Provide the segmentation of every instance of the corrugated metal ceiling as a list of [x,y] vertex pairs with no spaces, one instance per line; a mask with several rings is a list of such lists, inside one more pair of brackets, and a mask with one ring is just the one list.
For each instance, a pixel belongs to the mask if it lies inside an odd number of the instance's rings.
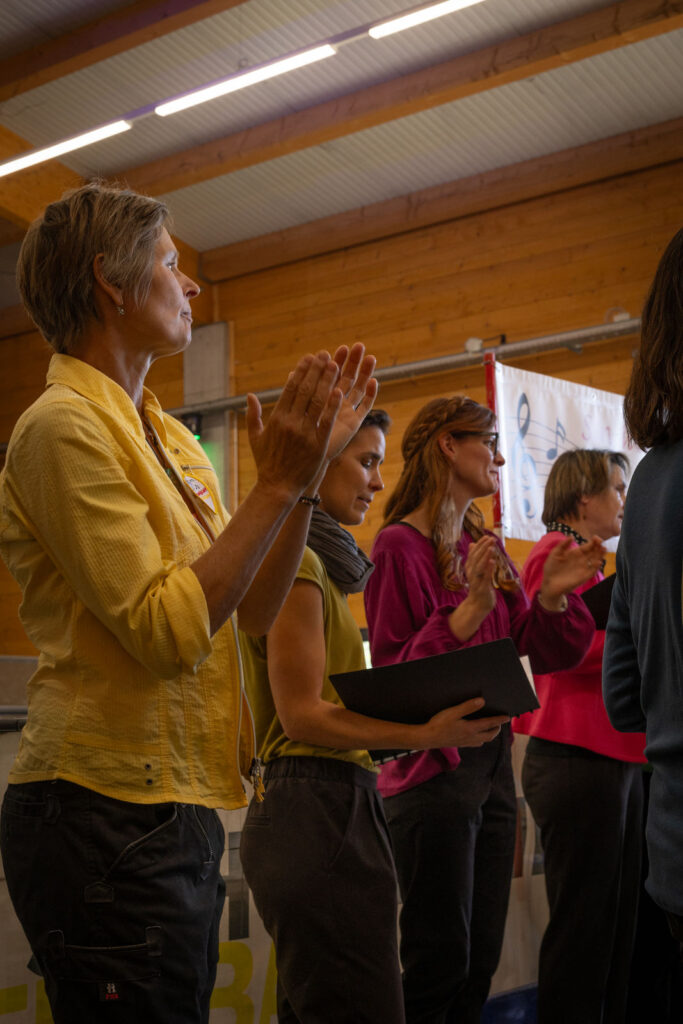
[[[321,217],[546,154],[679,116],[683,109],[683,30],[666,37],[649,41],[477,95],[193,186],[165,196],[172,207],[177,230],[190,244],[202,250],[285,228]],[[654,66],[658,69],[657,84],[644,81]]]
[[[410,0],[351,0],[329,4],[318,0],[252,0],[232,9],[7,101],[0,106],[1,123],[39,147],[199,86],[359,26],[388,17],[411,6]],[[532,0],[489,0],[443,19],[381,41],[366,39],[342,47],[334,58],[165,119],[152,117],[121,137],[64,159],[64,163],[82,174],[111,173],[223,134],[231,133],[361,88],[495,43],[604,4],[602,0]]]
[[[200,251],[300,224],[314,219],[683,115],[683,30],[678,30],[336,139],[182,189],[167,196],[178,235]],[[209,81],[411,7],[410,0],[251,0],[0,103],[0,124],[39,147]],[[461,12],[379,42],[367,39],[342,47],[335,58],[165,119],[149,116],[124,135],[63,158],[64,164],[81,175],[125,176],[125,170],[396,77],[607,6],[603,0],[487,0]],[[8,57],[63,34],[94,18],[124,6],[120,1],[94,5],[87,0],[4,0],[0,37],[0,56]]]

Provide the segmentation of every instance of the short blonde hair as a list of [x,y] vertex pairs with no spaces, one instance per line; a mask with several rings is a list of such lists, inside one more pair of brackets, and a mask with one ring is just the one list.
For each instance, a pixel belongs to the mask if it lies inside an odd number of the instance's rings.
[[566,517],[574,518],[578,515],[580,498],[600,494],[608,488],[612,470],[615,466],[621,469],[626,477],[629,469],[628,458],[622,453],[608,450],[590,449],[574,449],[562,453],[552,465],[545,487],[542,520],[546,526],[553,522],[561,521]]
[[93,262],[98,254],[103,254],[102,272],[107,280],[121,290],[135,307],[144,304],[151,284],[155,246],[163,229],[168,223],[168,209],[164,203],[122,188],[108,186],[100,182],[92,182],[67,193],[59,200],[47,206],[42,216],[30,226],[22,244],[17,267],[17,283],[25,308],[49,344],[58,352],[68,353],[78,341],[90,320],[99,319],[94,296]]

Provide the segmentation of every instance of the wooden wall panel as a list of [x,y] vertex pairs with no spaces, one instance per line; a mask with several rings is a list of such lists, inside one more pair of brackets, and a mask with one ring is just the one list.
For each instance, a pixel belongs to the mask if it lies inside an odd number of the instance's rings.
[[236,324],[236,370],[238,390],[277,385],[282,380],[294,352],[362,340],[375,347],[385,364],[416,359],[428,344],[430,356],[461,350],[468,335],[488,336],[505,332],[510,340],[601,322],[610,306],[625,306],[635,314],[642,300],[643,288],[662,245],[681,219],[671,207],[681,164],[627,176],[614,182],[579,188],[563,195],[542,198],[389,239],[239,278],[218,286],[219,304]]
[[[615,306],[637,316],[662,249],[683,222],[683,197],[679,188],[683,164],[679,162],[524,202],[215,284],[212,295],[215,318],[234,322],[235,393],[280,386],[298,358],[307,351],[363,340],[384,366],[461,351],[469,335],[487,338],[505,333],[509,342],[602,323]],[[484,402],[483,368],[471,367],[434,376],[382,385],[378,402],[393,418],[384,473],[388,492],[400,471],[400,439],[407,424],[419,407],[438,394],[464,393]],[[518,360],[524,368],[623,394],[629,377],[635,337],[585,346],[581,354],[564,349]],[[5,370],[0,379],[0,441],[6,440],[17,415],[42,389],[49,352],[35,333],[1,341]],[[32,653],[16,618],[17,590],[5,571],[0,568],[0,654]],[[182,358],[155,363],[148,381],[168,408],[182,404]],[[255,479],[243,418],[239,414],[238,470],[240,495],[244,495]],[[381,520],[386,492],[376,498],[364,525],[355,531],[360,543],[368,549]],[[510,540],[507,549],[520,566],[530,545]],[[363,622],[362,598],[350,602],[359,622]]]
[[44,387],[46,374],[52,350],[39,333],[35,331],[0,340],[0,352],[2,356],[2,372],[0,376],[0,442],[7,442],[18,416],[41,394]]
[[[235,324],[237,392],[281,385],[296,358],[308,350],[363,340],[384,366],[461,351],[468,336],[490,337],[504,332],[510,342],[604,322],[616,307],[638,314],[662,249],[683,221],[683,202],[675,192],[682,168],[680,164],[637,173],[606,183],[578,188],[562,195],[538,198],[518,205],[261,272],[217,285],[219,307]],[[514,365],[622,394],[630,376],[635,337],[587,345],[581,353],[563,349],[514,361]],[[393,417],[384,473],[388,491],[400,472],[400,438],[409,420],[423,403],[441,393],[464,393],[484,402],[483,369],[470,368],[412,381],[382,385],[378,401]],[[367,549],[381,521],[384,496],[380,495],[356,536]],[[253,467],[242,429],[239,462],[240,489],[243,495],[254,481]],[[509,552],[520,567],[531,545],[510,540]],[[362,623],[362,599],[352,598],[354,612]]]

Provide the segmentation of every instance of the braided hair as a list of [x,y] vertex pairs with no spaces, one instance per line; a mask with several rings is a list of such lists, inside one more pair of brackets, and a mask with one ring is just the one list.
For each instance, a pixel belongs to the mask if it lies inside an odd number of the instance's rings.
[[[458,513],[450,489],[450,467],[438,443],[443,434],[469,431],[485,433],[494,429],[496,419],[490,409],[466,397],[456,396],[450,398],[437,398],[426,404],[416,415],[406,429],[402,442],[403,469],[399,480],[386,503],[382,528],[399,521],[425,503],[440,578],[445,589],[460,591],[466,584],[463,568],[456,549]],[[495,554],[494,584],[504,590],[517,589],[518,581],[501,549],[496,547]],[[484,515],[472,502],[465,513],[463,525],[475,542],[486,533]]]

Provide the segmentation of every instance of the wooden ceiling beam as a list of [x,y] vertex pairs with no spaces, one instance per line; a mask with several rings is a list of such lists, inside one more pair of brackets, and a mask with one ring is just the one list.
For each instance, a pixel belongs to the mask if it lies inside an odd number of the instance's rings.
[[458,180],[293,227],[204,252],[200,262],[202,274],[207,280],[215,282],[432,225],[659,165],[683,160],[683,117],[671,121]]
[[[64,191],[81,186],[84,182],[81,177],[57,161],[51,161],[0,179],[0,245],[21,239],[28,225],[39,216],[48,204],[60,198]],[[212,322],[214,315],[212,289],[202,277],[198,252],[179,238],[173,236],[184,270],[203,287],[200,295],[193,303],[194,319],[197,324]],[[25,140],[0,125],[0,161],[32,148]],[[0,338],[34,328],[19,306],[9,319],[3,310],[3,325],[0,329]],[[18,229],[12,235],[12,225]]]
[[121,172],[121,176],[135,189],[155,195],[167,193],[394,120],[513,82],[683,27],[683,0],[623,0],[610,6],[391,80],[233,134]]
[[96,19],[69,33],[41,44],[3,61],[0,67],[0,102],[6,100],[172,32],[244,3],[247,0],[138,0]]
[[[70,188],[78,187],[84,181],[79,175],[57,161],[50,161],[0,178],[0,216],[24,230],[40,214],[47,204],[60,197],[63,192]],[[25,140],[0,124],[0,162],[9,159],[34,148]]]

